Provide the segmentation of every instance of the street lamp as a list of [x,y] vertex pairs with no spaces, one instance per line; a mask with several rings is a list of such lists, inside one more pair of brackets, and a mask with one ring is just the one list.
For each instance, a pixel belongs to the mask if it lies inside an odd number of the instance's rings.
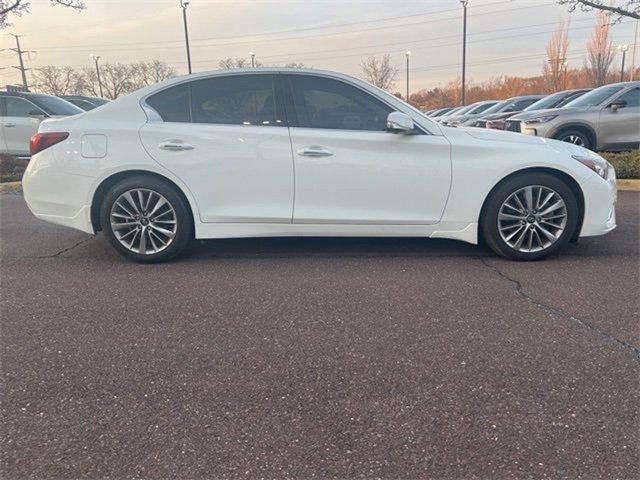
[[100,96],[103,97],[103,92],[100,73],[99,64],[99,59],[102,58],[98,55],[94,55],[93,53],[89,55],[94,61],[96,70],[98,83],[99,87]]
[[409,58],[412,52],[408,51],[405,53],[406,59],[406,100],[408,104],[409,102]]
[[467,24],[467,9],[469,0],[459,0],[463,7],[463,41],[462,64],[462,74],[461,97],[461,101],[463,107],[465,105],[466,83],[466,58]]
[[183,18],[185,38],[187,58],[188,68],[188,73],[191,74],[192,72],[189,41],[187,21],[186,11],[188,6],[190,2],[185,0],[180,0],[180,5],[182,9],[183,13]]
[[255,68],[255,53],[253,52],[249,52],[251,59],[251,64],[252,68]]
[[620,82],[624,82],[625,62],[626,58],[626,54],[628,50],[629,46],[628,44],[623,44],[625,45],[620,45],[619,44],[618,49],[622,51],[622,62],[621,67]]
[[563,90],[566,90],[567,88],[567,77],[568,65],[568,61],[565,59],[562,64],[563,66]]

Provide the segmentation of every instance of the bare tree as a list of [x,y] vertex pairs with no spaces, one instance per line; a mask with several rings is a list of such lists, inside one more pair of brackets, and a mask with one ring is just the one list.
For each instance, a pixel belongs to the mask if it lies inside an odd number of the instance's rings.
[[569,23],[562,21],[557,25],[547,46],[547,58],[543,67],[543,76],[548,90],[557,91],[564,89],[566,81],[567,53],[569,45],[568,30]]
[[176,76],[177,74],[174,68],[170,66],[165,62],[157,60],[146,62],[139,62],[131,65],[134,85],[138,88],[145,86],[152,85]]
[[607,81],[607,75],[615,56],[612,42],[609,38],[611,24],[609,20],[611,15],[600,10],[597,15],[597,24],[593,35],[587,45],[587,61],[585,66],[591,80],[593,86],[603,86]]
[[[244,58],[227,58],[219,61],[218,65],[220,69],[230,69],[247,68],[251,67],[251,60]],[[259,67],[263,66],[263,64],[256,60],[254,66]]]
[[[138,88],[134,74],[134,70],[131,65],[119,63],[106,63],[100,66],[101,80],[103,92],[103,96],[110,99],[115,99]],[[99,86],[96,72],[94,68],[87,67],[82,70],[82,76],[80,83],[82,92],[88,95],[99,96]]]
[[398,75],[398,69],[391,64],[391,56],[387,54],[379,58],[373,56],[366,59],[361,62],[361,66],[365,79],[374,85],[385,90],[391,89]]
[[77,93],[80,88],[81,81],[80,78],[81,74],[71,66],[56,66],[50,65],[36,69],[35,74],[36,88],[45,93],[57,96]]
[[[30,3],[26,0],[0,0],[0,29],[7,27],[11,25],[8,21],[9,14],[20,16],[25,13],[29,12]],[[49,0],[50,3],[54,5],[60,5],[80,11],[86,8],[84,2],[81,0]]]
[[640,0],[622,0],[618,2],[611,0],[558,0],[558,3],[562,5],[568,5],[570,13],[574,11],[579,7],[585,11],[595,10],[603,11],[616,16],[618,21],[623,17],[626,17],[640,19]]

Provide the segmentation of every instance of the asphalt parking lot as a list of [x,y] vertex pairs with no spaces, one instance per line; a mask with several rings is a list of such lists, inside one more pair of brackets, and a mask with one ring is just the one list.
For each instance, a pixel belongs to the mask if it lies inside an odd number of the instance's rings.
[[617,230],[604,237],[589,239],[542,263],[516,263],[500,260],[481,248],[451,241],[414,239],[255,239],[197,242],[176,262],[154,266],[131,264],[117,255],[104,239],[50,225],[31,217],[20,194],[0,194],[0,238],[2,245],[2,454],[2,478],[412,478],[463,479],[548,478],[639,478],[640,267],[640,193],[620,193]]

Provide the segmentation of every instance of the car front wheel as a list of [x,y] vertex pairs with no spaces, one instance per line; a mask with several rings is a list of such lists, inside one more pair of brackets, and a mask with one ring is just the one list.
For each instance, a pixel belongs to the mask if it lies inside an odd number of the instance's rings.
[[490,248],[499,255],[507,258],[521,260],[535,260],[543,258],[558,250],[569,242],[578,223],[579,208],[574,194],[567,184],[555,176],[545,173],[534,173],[514,177],[507,180],[492,193],[485,208],[481,222],[483,237]]
[[109,241],[119,253],[135,261],[146,263],[156,263],[169,260],[177,255],[185,248],[192,236],[193,222],[188,204],[169,183],[150,176],[137,176],[122,180],[113,186],[105,196],[101,210],[101,224]]
[[592,144],[591,140],[587,134],[582,131],[578,130],[566,130],[556,135],[555,139],[565,142],[569,143],[589,149],[592,149]]

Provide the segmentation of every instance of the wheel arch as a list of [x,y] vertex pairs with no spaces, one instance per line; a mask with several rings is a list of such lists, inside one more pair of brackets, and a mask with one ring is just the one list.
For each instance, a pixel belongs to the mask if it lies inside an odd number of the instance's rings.
[[577,130],[586,133],[589,137],[592,143],[592,148],[595,150],[598,144],[598,140],[596,131],[589,125],[584,123],[578,122],[573,122],[564,124],[555,129],[555,131],[549,136],[554,139],[563,132],[570,130]]
[[513,172],[499,180],[492,188],[485,197],[480,213],[478,221],[478,240],[482,242],[482,224],[487,206],[492,195],[500,186],[514,177],[535,173],[546,173],[552,175],[566,183],[575,196],[579,208],[578,221],[575,230],[572,234],[571,239],[572,242],[577,242],[583,224],[585,207],[585,201],[582,189],[577,181],[570,175],[558,169],[546,167],[530,167]]
[[100,218],[100,209],[103,201],[107,193],[112,186],[124,179],[138,175],[142,175],[155,178],[163,181],[171,185],[187,204],[195,225],[195,215],[193,210],[193,206],[189,199],[181,187],[168,177],[152,171],[135,169],[122,171],[113,174],[103,179],[96,189],[92,198],[90,214],[92,226],[95,232],[101,231],[102,229]]

